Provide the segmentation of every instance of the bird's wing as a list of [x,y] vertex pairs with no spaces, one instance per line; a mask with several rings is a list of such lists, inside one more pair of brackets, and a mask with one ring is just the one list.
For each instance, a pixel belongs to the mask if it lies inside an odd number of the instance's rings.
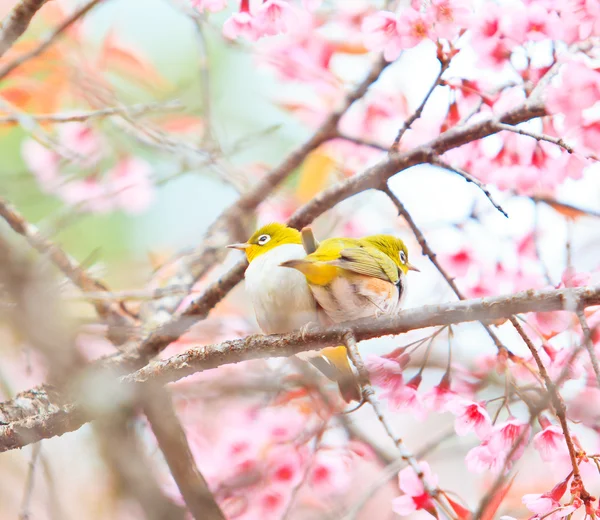
[[398,268],[392,259],[387,255],[376,248],[368,247],[362,247],[360,248],[346,248],[341,251],[339,259],[328,262],[328,264],[360,274],[377,278],[397,284],[399,277]]

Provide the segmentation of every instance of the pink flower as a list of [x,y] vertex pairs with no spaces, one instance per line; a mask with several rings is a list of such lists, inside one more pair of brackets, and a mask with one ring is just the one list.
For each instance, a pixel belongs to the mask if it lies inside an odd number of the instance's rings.
[[373,354],[369,354],[365,358],[364,362],[369,374],[372,384],[391,392],[397,391],[404,385],[403,376],[403,370],[401,365],[395,360],[381,357]]
[[101,135],[93,128],[83,123],[72,122],[60,125],[58,133],[60,145],[79,157],[82,167],[92,167],[99,162],[106,149],[106,145]]
[[267,489],[260,492],[256,498],[256,504],[258,507],[258,512],[252,513],[254,518],[258,517],[270,519],[281,518],[281,515],[285,512],[289,497],[279,489]]
[[546,427],[546,428],[534,436],[533,441],[533,445],[538,451],[541,457],[545,461],[551,461],[562,452],[566,449],[565,438],[560,427],[553,425]]
[[487,441],[492,451],[503,452],[507,455],[513,448],[518,441],[523,434],[522,440],[513,454],[509,464],[521,457],[526,447],[529,434],[531,428],[528,424],[513,418],[503,423],[496,425],[491,435]]
[[550,520],[557,520],[570,514],[582,505],[574,503],[571,505],[563,507],[560,503],[561,498],[565,494],[570,476],[569,476],[560,482],[550,491],[543,494],[527,494],[522,497],[523,504],[532,512],[537,514],[534,519],[542,518]]
[[262,411],[260,417],[260,426],[262,435],[272,443],[280,444],[292,441],[301,433],[306,425],[307,419],[305,415],[293,408],[287,407],[278,408],[270,407]]
[[471,2],[468,0],[432,0],[430,9],[432,9],[435,20],[435,33],[437,37],[451,39],[455,37],[461,29],[469,27],[472,15]]
[[295,22],[294,11],[288,2],[283,0],[268,0],[262,4],[256,12],[255,21],[256,27],[258,27],[263,35],[274,35],[288,32]]
[[115,203],[125,211],[129,213],[141,213],[149,207],[154,198],[154,188],[152,183],[150,177],[152,171],[149,163],[139,158],[129,156],[119,161],[107,174],[106,180],[112,192],[109,196],[114,198]]
[[569,287],[580,287],[584,286],[589,285],[592,277],[591,273],[578,273],[572,268],[566,268],[561,277],[561,284],[559,284],[558,288]]
[[443,257],[443,262],[453,276],[460,277],[466,276],[469,271],[475,263],[475,259],[472,250],[467,247],[463,247],[454,253]]
[[284,489],[288,489],[294,487],[302,481],[304,474],[302,457],[296,448],[290,444],[285,446],[275,447],[269,451],[267,465],[268,480],[274,486],[280,486]]
[[404,495],[398,497],[392,500],[392,508],[395,513],[405,516],[410,514],[418,510],[424,510],[430,512],[435,512],[435,506],[423,484],[423,479],[431,488],[436,488],[438,484],[438,479],[437,475],[433,474],[427,462],[420,462],[419,466],[423,474],[422,479],[419,478],[412,467],[407,467],[399,473],[399,486]]
[[216,12],[224,10],[227,6],[227,0],[192,0],[192,6],[199,10],[200,12],[205,11]]
[[495,473],[499,473],[504,466],[507,455],[505,451],[492,449],[487,441],[484,441],[481,445],[473,448],[466,455],[465,460],[468,470],[475,473],[481,473],[487,470],[490,470]]
[[364,41],[367,49],[377,51],[383,51],[384,58],[388,61],[394,61],[400,54],[403,47],[399,32],[399,21],[396,15],[388,11],[378,11],[364,19],[361,29],[364,35]]
[[549,339],[566,330],[569,326],[571,322],[571,315],[566,311],[552,311],[554,312],[538,313],[532,313],[528,318],[531,325],[537,329],[541,333],[544,338]]
[[445,378],[436,386],[426,393],[423,397],[423,402],[428,409],[439,412],[443,412],[449,410],[455,400],[460,399],[456,393],[449,389],[449,381]]
[[583,120],[582,111],[594,105],[600,98],[600,73],[577,61],[572,61],[563,65],[561,69],[561,80],[560,85],[551,85],[547,90],[547,97],[546,106],[551,113],[562,113],[565,117],[565,122],[568,127],[578,126]]
[[317,453],[316,460],[309,471],[308,481],[315,492],[324,495],[340,494],[345,492],[349,487],[351,479],[349,472],[348,464],[349,460],[344,457],[339,451],[327,450],[321,450]]
[[27,167],[35,176],[42,189],[46,192],[52,192],[59,181],[59,170],[60,156],[33,139],[26,139],[22,144],[21,151],[23,159]]
[[433,21],[431,13],[422,13],[412,8],[408,8],[402,11],[398,19],[397,32],[400,38],[399,42],[402,48],[407,49],[415,46],[425,39],[432,39],[432,23]]
[[240,37],[243,37],[250,41],[257,41],[261,35],[261,29],[254,16],[253,16],[247,11],[241,11],[234,14],[224,22],[222,33],[225,37],[234,40]]
[[491,420],[487,411],[481,404],[464,400],[457,399],[448,404],[447,409],[456,416],[455,425],[455,429],[458,435],[464,436],[473,430],[480,439],[486,438],[491,429]]
[[425,418],[428,413],[422,403],[418,392],[418,388],[421,382],[421,377],[419,373],[418,375],[414,377],[405,385],[393,390],[391,389],[382,394],[382,398],[388,399],[390,408],[396,410],[406,409],[412,411],[417,419],[421,420]]

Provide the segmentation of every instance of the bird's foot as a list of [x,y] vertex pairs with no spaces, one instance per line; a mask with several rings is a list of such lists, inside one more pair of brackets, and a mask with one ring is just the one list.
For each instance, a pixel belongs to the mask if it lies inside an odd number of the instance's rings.
[[315,330],[320,328],[318,322],[314,321],[310,321],[304,325],[299,329],[301,334],[302,340],[305,341],[306,339],[306,335],[312,331],[310,330]]

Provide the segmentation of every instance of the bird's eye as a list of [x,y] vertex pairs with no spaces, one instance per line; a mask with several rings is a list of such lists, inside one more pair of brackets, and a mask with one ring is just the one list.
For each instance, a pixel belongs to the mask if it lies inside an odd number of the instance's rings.
[[406,263],[407,259],[406,257],[406,253],[404,251],[400,251],[399,255],[401,263]]
[[268,242],[269,242],[271,238],[270,235],[265,234],[259,236],[257,241],[258,245],[264,245]]

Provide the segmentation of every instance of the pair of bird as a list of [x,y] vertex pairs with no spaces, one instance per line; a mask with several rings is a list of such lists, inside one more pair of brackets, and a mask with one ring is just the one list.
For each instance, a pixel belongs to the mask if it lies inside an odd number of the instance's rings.
[[[390,235],[374,235],[358,239],[348,238],[330,238],[315,246],[315,251],[307,255],[300,232],[283,224],[271,223],[260,228],[246,242],[228,246],[245,252],[249,265],[245,273],[246,289],[251,299],[259,326],[266,334],[285,333],[317,323],[325,325],[398,312],[405,292],[407,272],[419,270],[409,263],[407,248],[401,239]],[[320,356],[309,360],[330,379],[337,382],[342,396],[346,402],[361,399],[361,389],[348,360],[346,348],[342,346],[320,350]]]

